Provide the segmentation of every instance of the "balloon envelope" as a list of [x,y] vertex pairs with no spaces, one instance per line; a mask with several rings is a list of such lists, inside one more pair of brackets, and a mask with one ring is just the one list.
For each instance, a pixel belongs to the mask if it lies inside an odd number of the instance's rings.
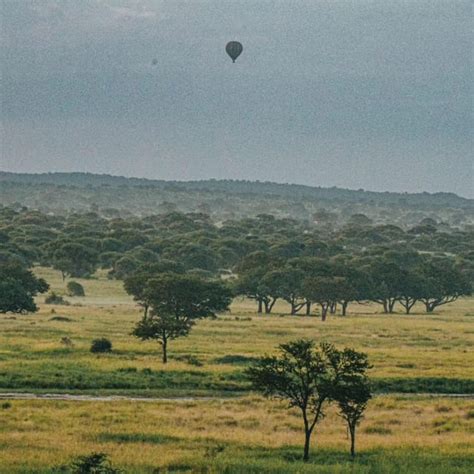
[[226,47],[226,51],[229,56],[230,56],[234,63],[238,56],[242,53],[243,47],[241,43],[236,41],[231,41],[227,43]]

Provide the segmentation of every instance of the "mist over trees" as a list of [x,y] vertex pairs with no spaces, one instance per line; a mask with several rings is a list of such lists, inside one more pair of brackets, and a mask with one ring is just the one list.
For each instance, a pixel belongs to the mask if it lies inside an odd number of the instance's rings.
[[108,218],[92,211],[62,215],[21,208],[3,207],[0,211],[0,261],[26,268],[39,264],[60,270],[64,278],[90,277],[100,268],[111,278],[124,280],[126,289],[143,308],[145,318],[150,305],[142,294],[149,280],[163,274],[192,276],[207,281],[224,280],[235,296],[243,296],[254,300],[257,313],[271,314],[278,300],[286,301],[290,315],[319,313],[322,320],[335,313],[350,314],[351,303],[376,302],[388,315],[398,310],[410,314],[417,303],[430,313],[460,297],[471,294],[474,275],[474,228],[433,224],[425,218],[421,224],[407,229],[390,224],[378,225],[358,215],[351,223],[329,228],[304,219],[278,218],[268,214],[216,222],[204,213],[181,213],[174,211],[169,214]]
[[173,212],[207,214],[215,222],[256,216],[260,214],[270,214],[276,217],[305,220],[327,230],[347,224],[354,226],[393,224],[406,229],[418,226],[417,232],[428,232],[434,221],[435,227],[443,223],[453,226],[474,225],[474,211],[473,200],[463,198],[451,193],[384,193],[345,189],[312,187],[308,186],[232,180],[212,180],[184,182],[163,181],[78,173],[20,174],[0,172],[0,203],[17,208],[22,206],[58,214],[93,211],[104,217],[110,218],[169,214]]

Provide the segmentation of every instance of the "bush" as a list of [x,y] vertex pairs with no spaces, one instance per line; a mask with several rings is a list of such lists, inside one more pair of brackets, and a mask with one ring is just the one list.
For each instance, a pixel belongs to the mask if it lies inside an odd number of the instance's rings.
[[67,285],[67,292],[68,296],[81,296],[79,297],[85,296],[85,292],[83,286],[79,283],[75,281],[69,281]]
[[46,304],[59,305],[69,305],[69,302],[65,300],[64,299],[61,295],[56,294],[55,292],[52,292],[46,296],[45,301]]
[[59,470],[59,472],[65,472],[73,474],[120,474],[121,471],[113,467],[108,459],[108,456],[104,453],[91,453],[93,454],[78,457],[68,466]]
[[93,353],[104,353],[111,352],[112,350],[112,345],[111,341],[105,338],[99,338],[101,339],[96,339],[92,342],[90,350]]

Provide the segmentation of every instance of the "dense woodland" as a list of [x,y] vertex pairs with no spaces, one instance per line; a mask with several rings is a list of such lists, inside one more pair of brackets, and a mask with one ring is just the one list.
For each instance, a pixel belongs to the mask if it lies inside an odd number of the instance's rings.
[[212,180],[189,182],[173,182],[77,173],[19,174],[0,172],[0,203],[18,209],[24,206],[47,213],[62,214],[93,211],[106,218],[146,216],[174,212],[207,214],[215,222],[252,217],[262,214],[270,214],[280,218],[288,218],[322,224],[325,229],[341,227],[351,221],[353,215],[364,214],[375,224],[394,224],[406,230],[418,224],[425,218],[431,218],[441,226],[463,227],[474,224],[474,201],[457,196],[451,193],[424,193],[412,194],[404,193],[376,192],[272,183],[228,180]]
[[[427,312],[471,293],[474,276],[474,227],[471,223],[473,212],[473,201],[450,195],[402,195],[238,182],[174,183],[150,182],[100,176],[75,174],[58,175],[67,184],[53,184],[49,178],[57,175],[3,175],[13,179],[2,182],[0,218],[0,261],[28,267],[35,265],[50,266],[62,272],[64,277],[92,277],[98,269],[106,269],[109,277],[124,280],[128,290],[145,309],[147,305],[134,288],[141,288],[152,278],[162,274],[187,275],[206,280],[224,280],[235,296],[241,295],[255,300],[257,312],[270,313],[277,299],[287,301],[289,314],[320,314],[322,319],[337,311],[347,314],[350,303],[377,302],[388,313],[401,310],[409,314],[416,302],[423,303]],[[162,202],[154,214],[146,206],[159,196],[172,193],[183,196],[175,202]],[[101,208],[106,195],[117,207]],[[276,215],[256,211],[277,208],[283,202]],[[194,212],[178,211],[194,202]],[[51,209],[49,201],[61,203],[62,209]],[[129,204],[127,212],[119,206],[122,199]],[[37,203],[34,209],[24,205]]]

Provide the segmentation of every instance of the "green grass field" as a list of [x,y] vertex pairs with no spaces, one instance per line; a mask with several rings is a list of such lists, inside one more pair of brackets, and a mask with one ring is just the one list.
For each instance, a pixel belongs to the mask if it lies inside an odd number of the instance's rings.
[[[241,473],[279,472],[371,473],[428,472],[433,473],[470,472],[474,471],[474,405],[473,400],[426,396],[419,393],[445,393],[474,394],[474,306],[471,298],[441,308],[433,315],[426,315],[420,306],[412,315],[382,315],[377,305],[351,305],[348,317],[333,316],[323,323],[316,317],[293,317],[286,314],[288,308],[283,303],[276,306],[275,315],[257,316],[253,301],[236,301],[228,314],[199,322],[188,337],[171,342],[169,348],[170,361],[165,367],[161,362],[158,343],[140,341],[129,335],[141,311],[124,292],[121,283],[99,275],[99,279],[79,280],[87,290],[85,298],[68,298],[70,306],[48,306],[39,298],[40,312],[33,315],[2,315],[0,319],[0,391],[137,395],[142,396],[197,396],[216,397],[212,400],[160,402],[83,402],[14,400],[3,404],[0,410],[0,472],[46,472],[77,455],[98,451],[107,452],[114,463],[128,472],[216,472]],[[360,455],[354,463],[349,460],[346,434],[342,420],[332,413],[323,421],[315,439],[312,462],[307,466],[299,461],[302,434],[299,418],[278,403],[264,400],[250,393],[242,371],[255,358],[274,351],[278,344],[301,336],[367,351],[374,367],[370,374],[380,395],[372,401],[360,429],[358,444]],[[113,353],[95,356],[89,350],[91,340],[105,336],[113,342]],[[66,285],[56,271],[39,268],[36,272],[46,278],[56,293],[64,294]],[[70,338],[74,346],[66,347],[60,342],[63,337]]]

